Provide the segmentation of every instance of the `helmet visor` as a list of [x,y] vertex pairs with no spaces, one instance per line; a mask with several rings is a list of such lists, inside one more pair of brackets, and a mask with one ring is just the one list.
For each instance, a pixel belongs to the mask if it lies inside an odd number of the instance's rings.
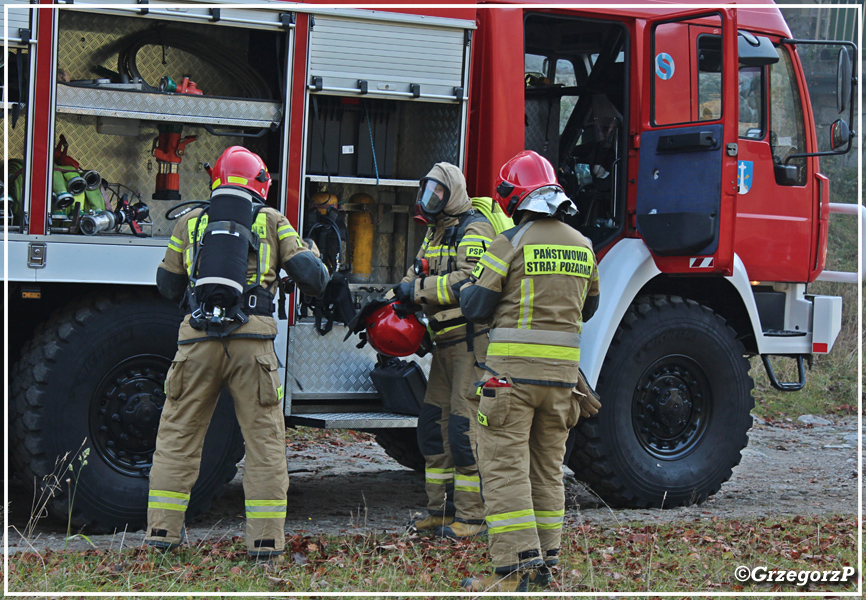
[[433,179],[422,179],[416,200],[416,204],[427,217],[434,217],[443,211],[450,197],[450,191],[447,185]]

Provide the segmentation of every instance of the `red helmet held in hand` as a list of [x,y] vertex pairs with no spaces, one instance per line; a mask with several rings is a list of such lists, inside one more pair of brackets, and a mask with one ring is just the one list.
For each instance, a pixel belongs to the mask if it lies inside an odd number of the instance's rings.
[[250,191],[257,195],[260,200],[265,200],[271,185],[271,179],[266,166],[261,158],[256,154],[241,146],[232,146],[225,150],[217,161],[212,171],[212,190],[225,185],[241,187]]
[[576,209],[571,201],[559,185],[555,169],[547,159],[533,151],[524,151],[519,153],[503,165],[497,178],[494,199],[508,216],[512,217],[517,209],[553,215],[563,209],[570,214],[576,214]]
[[416,353],[420,348],[427,328],[418,319],[413,312],[406,310],[400,302],[393,301],[375,310],[366,317],[365,322],[367,340],[378,353],[392,357],[403,357]]

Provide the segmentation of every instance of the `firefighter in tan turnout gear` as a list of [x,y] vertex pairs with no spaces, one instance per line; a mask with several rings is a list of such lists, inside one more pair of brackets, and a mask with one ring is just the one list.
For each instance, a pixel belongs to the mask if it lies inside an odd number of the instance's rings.
[[273,341],[278,330],[273,315],[273,299],[281,266],[304,293],[318,296],[326,286],[329,274],[314,253],[305,247],[286,218],[276,210],[263,205],[272,181],[261,158],[240,146],[228,148],[214,165],[210,205],[183,215],[175,226],[156,279],[160,293],[173,301],[184,300],[187,312],[179,331],[178,350],[166,378],[166,401],[161,417],[151,471],[145,543],[165,550],[179,545],[185,537],[184,519],[192,488],[198,476],[203,442],[221,388],[230,391],[245,443],[244,484],[247,550],[251,556],[264,559],[283,553],[288,480],[281,384]]
[[494,575],[464,580],[463,585],[471,591],[526,591],[529,581],[545,586],[550,582],[550,567],[557,563],[564,515],[564,490],[561,467],[569,429],[576,424],[580,410],[578,396],[571,394],[579,379],[581,323],[591,317],[598,305],[599,282],[595,257],[589,240],[557,217],[577,212],[557,182],[556,173],[548,161],[534,152],[524,151],[502,166],[494,198],[508,215],[516,214],[517,226],[496,237],[473,271],[471,283],[460,289],[460,305],[467,319],[483,323],[492,317],[486,361],[486,373],[477,416],[478,456]]
[[[470,409],[468,398],[474,396],[474,384],[478,378],[475,365],[479,357],[483,360],[487,345],[486,326],[469,324],[461,313],[456,288],[467,281],[473,268],[493,238],[494,230],[489,220],[479,211],[474,209],[466,190],[465,178],[457,166],[438,162],[421,181],[414,218],[427,224],[429,228],[413,266],[393,291],[398,301],[421,305],[428,316],[434,347],[428,385],[417,429],[419,447],[426,461],[427,516],[413,523],[417,530],[434,530],[437,535],[459,538],[476,535],[486,528],[474,450],[474,411]],[[453,484],[453,508],[446,502],[446,489]]]

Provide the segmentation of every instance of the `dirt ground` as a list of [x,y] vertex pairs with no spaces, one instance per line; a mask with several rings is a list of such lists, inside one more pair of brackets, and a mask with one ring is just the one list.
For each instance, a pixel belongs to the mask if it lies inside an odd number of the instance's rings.
[[[858,462],[857,418],[836,419],[831,425],[805,426],[797,421],[765,423],[756,419],[740,465],[734,470],[732,479],[723,485],[720,492],[701,505],[667,510],[643,510],[609,509],[566,470],[567,523],[600,523],[609,525],[687,521],[707,518],[744,519],[777,515],[857,514]],[[286,528],[287,534],[340,534],[346,532],[403,532],[412,515],[425,504],[423,477],[395,463],[374,441],[359,441],[291,442],[287,448],[291,480]],[[242,470],[208,512],[189,522],[188,532],[191,543],[243,535]],[[64,548],[65,526],[43,520],[30,540],[24,540],[15,532],[24,528],[29,514],[30,498],[25,492],[11,488],[9,552]],[[144,533],[140,531],[88,537],[98,548],[130,548],[141,544]],[[69,543],[69,549],[85,549],[91,546],[78,538]]]

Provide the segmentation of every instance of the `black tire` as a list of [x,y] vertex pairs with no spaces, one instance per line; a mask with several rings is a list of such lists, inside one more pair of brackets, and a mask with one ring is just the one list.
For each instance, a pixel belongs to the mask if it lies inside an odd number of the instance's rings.
[[746,445],[754,401],[751,395],[753,385],[745,350],[723,318],[699,303],[674,296],[638,297],[621,321],[604,362],[597,387],[603,406],[597,415],[578,424],[576,445],[568,464],[579,479],[585,482],[609,505],[627,507],[673,507],[703,502],[729,479]]
[[388,455],[402,465],[419,473],[425,473],[426,461],[418,446],[416,429],[377,429],[369,432],[375,434],[375,440],[385,451]]
[[[60,484],[48,504],[49,515],[67,521],[69,485],[64,481],[80,469],[72,507],[71,525],[91,533],[141,529],[146,523],[148,478],[164,395],[164,378],[176,350],[177,331],[182,314],[175,307],[151,293],[84,298],[57,312],[36,330],[12,372],[12,459],[25,481],[42,488],[51,474],[58,473]],[[203,512],[237,472],[236,465],[243,455],[243,442],[230,397],[224,392],[218,403],[204,443],[200,476],[192,491],[188,517]],[[84,466],[76,454],[83,445],[90,450]],[[56,463],[69,453],[63,466]]]

